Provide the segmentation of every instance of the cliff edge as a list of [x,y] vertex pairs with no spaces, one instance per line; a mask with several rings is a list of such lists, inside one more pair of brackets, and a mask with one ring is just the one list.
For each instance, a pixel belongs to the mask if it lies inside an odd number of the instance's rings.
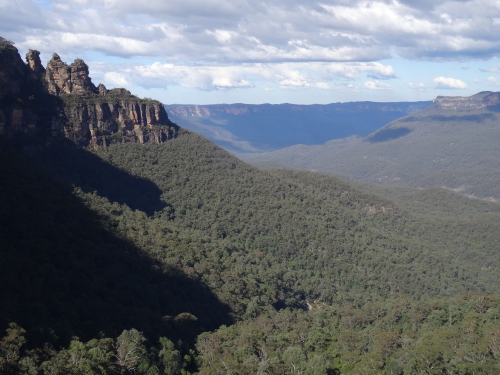
[[468,97],[461,97],[457,96],[453,97],[447,96],[439,96],[433,100],[435,106],[442,109],[460,110],[461,109],[480,109],[490,107],[496,107],[500,105],[500,92],[495,92],[485,91]]
[[0,136],[9,137],[23,135],[42,144],[53,143],[67,138],[79,146],[105,147],[109,144],[118,142],[161,143],[178,135],[179,127],[170,121],[162,103],[149,99],[141,99],[133,95],[127,90],[121,88],[109,90],[102,84],[95,86],[90,78],[88,66],[83,60],[78,59],[68,66],[55,52],[45,69],[42,65],[38,50],[29,50],[24,63],[13,43],[0,37]]

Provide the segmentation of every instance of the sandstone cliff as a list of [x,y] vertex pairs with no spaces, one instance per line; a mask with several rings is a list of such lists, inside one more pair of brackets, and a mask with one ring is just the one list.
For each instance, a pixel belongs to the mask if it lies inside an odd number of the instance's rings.
[[87,64],[83,60],[79,59],[76,60],[69,66],[61,60],[58,54],[54,53],[47,66],[46,72],[47,88],[50,94],[59,95],[64,93],[69,94],[78,94],[95,93],[96,89],[89,76],[89,72]]
[[87,64],[79,58],[68,66],[55,52],[45,69],[41,63],[38,51],[30,50],[26,56],[26,63],[24,63],[12,43],[0,38],[0,136],[12,136],[18,134],[24,134],[37,139],[42,143],[52,143],[64,139],[68,139],[81,146],[103,147],[113,142],[152,142],[161,143],[176,136],[180,128],[170,121],[163,105],[158,101],[138,98],[125,89],[115,89],[109,90],[102,84],[97,87],[92,83]]
[[[27,86],[31,85],[37,87],[36,75],[40,78],[38,68],[33,60],[31,64],[25,65],[19,55],[16,48],[9,42],[0,37],[0,135],[8,135],[20,132],[28,134],[36,132],[38,118],[33,111],[29,102],[23,99]],[[35,59],[35,55],[29,53],[31,58]],[[28,96],[28,101],[30,97],[33,101],[33,96]]]
[[156,101],[148,100],[141,100],[131,95],[129,91],[122,89],[107,90],[102,83],[99,87],[99,96],[87,97],[65,97],[66,103],[66,114],[73,126],[67,129],[65,136],[71,139],[90,139],[90,144],[95,147],[101,145],[106,146],[110,141],[135,142],[143,143],[148,142],[161,143],[176,136],[179,127],[171,123],[162,104]]
[[440,107],[438,108],[455,110],[460,109],[480,109],[488,107],[492,107],[500,105],[500,93],[496,92],[481,92],[477,94],[469,97],[451,97],[439,96],[433,101],[435,106]]

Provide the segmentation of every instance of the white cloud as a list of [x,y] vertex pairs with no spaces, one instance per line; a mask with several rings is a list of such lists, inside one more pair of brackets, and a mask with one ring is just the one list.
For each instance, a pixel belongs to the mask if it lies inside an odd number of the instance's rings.
[[492,76],[489,76],[487,79],[487,81],[492,83],[494,84],[498,84],[500,83],[499,80]]
[[208,35],[210,35],[214,36],[216,40],[220,43],[225,43],[230,42],[232,38],[237,34],[233,32],[225,30],[220,30],[216,29],[215,31],[207,30],[206,31]]
[[125,87],[130,86],[130,84],[127,80],[122,74],[115,72],[108,72],[110,73],[105,73],[104,78],[106,84],[108,84],[119,87]]
[[[211,65],[197,66],[154,63],[150,65],[141,65],[125,71],[130,79],[138,85],[149,87],[165,87],[169,85],[175,85],[207,91],[234,88],[252,88],[262,81],[267,88],[269,84],[275,84],[282,88],[290,89],[295,88],[313,88],[327,90],[332,88],[330,83],[336,80],[355,79],[362,73],[375,74],[382,77],[392,78],[395,74],[393,68],[379,63],[305,63],[280,63],[274,64],[248,63],[237,65]],[[379,88],[390,88],[389,85],[376,81]]]
[[108,55],[125,56],[157,56],[171,61],[248,62],[297,62],[312,61],[347,62],[376,61],[393,55],[441,60],[459,57],[486,58],[500,54],[500,40],[496,36],[500,31],[500,7],[492,0],[458,0],[414,1],[362,0],[354,1],[326,0],[319,3],[300,0],[269,0],[264,3],[245,0],[153,0],[146,2],[127,0],[49,0],[42,3],[26,0],[0,0],[0,34],[24,46],[30,39],[40,41],[44,48],[55,50],[62,54],[69,51],[96,50]]
[[436,88],[441,89],[465,89],[468,87],[466,83],[458,79],[454,78],[448,78],[442,76],[434,78],[433,82],[434,82]]
[[423,83],[422,82],[416,83],[409,82],[409,86],[412,90],[413,89],[421,91],[426,91],[427,89],[426,85]]
[[365,88],[372,90],[392,90],[393,88],[392,86],[382,82],[378,81],[366,81],[364,84]]

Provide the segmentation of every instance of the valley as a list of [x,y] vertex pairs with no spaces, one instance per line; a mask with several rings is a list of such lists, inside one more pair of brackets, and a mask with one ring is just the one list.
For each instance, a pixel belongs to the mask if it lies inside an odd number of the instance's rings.
[[231,152],[236,154],[243,153],[255,153],[280,149],[298,144],[307,145],[320,144],[333,139],[343,138],[355,135],[365,136],[394,120],[427,107],[431,102],[384,103],[364,102],[352,102],[350,103],[336,103],[324,105],[304,105],[288,104],[272,105],[268,104],[256,105],[241,104],[196,106],[190,105],[166,105],[166,109],[174,122],[183,127],[198,133]]
[[[423,373],[496,374],[500,352],[500,256],[500,206],[497,202],[474,200],[436,186],[422,189],[379,187],[343,180],[332,175],[290,168],[260,169],[244,162],[207,139],[174,123],[161,102],[137,98],[125,89],[109,89],[92,84],[82,59],[68,66],[53,56],[59,78],[52,81],[48,73],[23,63],[13,45],[0,45],[0,113],[2,121],[0,144],[0,329],[0,373],[5,374],[242,374],[418,374]],[[362,139],[375,147],[411,137],[424,138],[417,125],[435,115],[439,123],[445,122],[437,113],[443,108],[426,107],[415,113],[410,105],[402,105],[409,114]],[[457,109],[447,105],[447,123],[456,127],[484,118],[485,133],[494,141],[496,113],[490,108]],[[491,93],[482,94],[473,103],[491,103]],[[416,146],[408,157],[427,151]],[[261,159],[257,162],[285,165],[280,162]]]
[[263,167],[281,167],[320,171],[351,180],[387,186],[396,185],[418,188],[441,186],[469,196],[497,201],[500,197],[497,173],[491,172],[498,170],[500,156],[496,142],[499,136],[498,93],[484,92],[470,97],[439,97],[427,108],[396,120],[365,137],[354,137],[329,141],[323,144],[311,146],[297,145],[268,153],[252,154],[238,154],[241,158],[255,165]]

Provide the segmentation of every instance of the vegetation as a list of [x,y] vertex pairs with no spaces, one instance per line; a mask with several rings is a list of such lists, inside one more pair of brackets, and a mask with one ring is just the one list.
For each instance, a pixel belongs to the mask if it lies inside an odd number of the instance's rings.
[[107,103],[118,104],[123,101],[132,101],[139,104],[161,104],[159,101],[148,98],[140,98],[123,89],[113,89],[108,91],[105,96],[96,93],[88,92],[80,95],[66,94],[62,94],[61,97],[68,109],[79,105],[98,104]]
[[406,296],[400,296],[395,299],[372,301],[360,307],[347,303],[341,305],[327,306],[317,303],[308,312],[287,309],[279,311],[269,310],[259,316],[230,327],[223,327],[213,333],[205,333],[199,336],[197,346],[202,358],[201,374],[233,373],[242,374],[272,373],[277,374],[303,373],[308,374],[495,374],[499,371],[500,344],[499,303],[498,297],[466,293],[453,298],[436,299],[425,301],[417,301]]
[[0,373],[13,374],[204,374],[302,373],[307,374],[498,374],[500,296],[498,243],[500,210],[496,203],[475,201],[438,189],[400,193],[395,201],[362,191],[335,177],[302,171],[254,169],[197,135],[182,130],[178,137],[162,144],[115,144],[93,151],[67,146],[52,145],[28,157],[5,142],[0,146],[0,250],[0,325],[7,333],[0,341]]
[[399,185],[422,188],[437,186],[445,186],[462,193],[484,198],[500,199],[500,181],[497,174],[491,172],[500,168],[500,155],[495,141],[500,135],[498,126],[499,116],[498,106],[479,109],[441,109],[432,105],[426,109],[396,120],[369,136],[330,141],[322,145],[310,146],[295,146],[274,152],[257,155],[241,155],[249,162],[262,167],[287,167],[321,171],[348,179],[382,185]]
[[0,36],[0,49],[9,49],[13,50],[15,49],[14,44],[15,43],[11,41],[4,38]]

